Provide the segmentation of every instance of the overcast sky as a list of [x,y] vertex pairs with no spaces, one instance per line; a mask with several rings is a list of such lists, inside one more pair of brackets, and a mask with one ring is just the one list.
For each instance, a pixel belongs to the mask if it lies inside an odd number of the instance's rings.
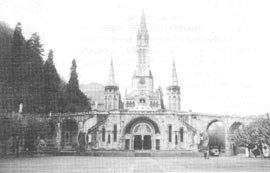
[[77,62],[80,84],[86,84],[94,82],[105,84],[108,76],[110,60],[113,56],[116,79],[121,89],[123,95],[126,87],[130,87],[136,61],[136,36],[142,11],[144,8],[150,40],[150,64],[154,78],[155,89],[160,85],[165,93],[169,83],[172,63],[172,59],[175,59],[179,82],[181,89],[181,104],[184,111],[191,110],[195,112],[230,114],[263,114],[270,111],[270,77],[269,61],[270,55],[270,19],[270,1],[232,0],[178,0],[174,1],[114,0],[109,1],[101,0],[56,0],[0,0],[0,20],[8,23],[10,27],[14,28],[17,22],[21,21],[24,36],[28,39],[34,31],[38,33],[47,53],[49,49],[53,49],[55,53],[55,62],[58,72],[68,82],[72,58],[75,58]]

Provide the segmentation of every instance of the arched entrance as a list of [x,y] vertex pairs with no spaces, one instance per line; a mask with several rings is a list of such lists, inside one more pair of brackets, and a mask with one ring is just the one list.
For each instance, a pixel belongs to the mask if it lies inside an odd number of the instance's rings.
[[220,153],[221,152],[225,152],[225,127],[223,122],[219,120],[213,120],[207,125],[207,129],[206,129],[209,140],[209,141],[208,145],[209,149],[218,149]]
[[152,143],[153,129],[146,123],[139,123],[133,128],[134,142],[134,150],[151,150],[152,148]]
[[76,147],[78,144],[78,140],[77,136],[78,132],[78,126],[76,120],[72,119],[66,119],[64,120],[63,120],[61,128],[61,141],[62,147],[67,148],[76,148]]
[[124,130],[124,134],[125,148],[127,150],[159,150],[160,148],[160,131],[158,125],[151,119],[147,117],[139,117],[130,121],[126,126]]

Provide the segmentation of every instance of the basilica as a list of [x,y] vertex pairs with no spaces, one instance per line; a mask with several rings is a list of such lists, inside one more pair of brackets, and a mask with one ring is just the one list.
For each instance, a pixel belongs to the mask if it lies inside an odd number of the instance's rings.
[[180,99],[180,88],[178,81],[175,63],[172,62],[171,82],[167,89],[166,96],[168,105],[164,106],[163,95],[161,88],[154,90],[154,77],[151,71],[149,56],[149,35],[146,24],[145,16],[143,13],[137,35],[137,44],[136,48],[137,58],[137,62],[135,70],[132,77],[132,91],[124,94],[123,99],[120,94],[118,85],[116,82],[114,73],[113,62],[111,62],[108,80],[104,88],[104,96],[102,102],[103,105],[99,113],[108,114],[103,120],[98,120],[98,116],[91,119],[84,124],[85,133],[87,138],[86,142],[89,143],[91,148],[100,149],[131,150],[174,150],[191,149],[193,150],[197,148],[196,137],[197,130],[178,116],[177,112],[181,112]]
[[[242,117],[226,115],[197,113],[189,111],[187,112],[181,110],[181,93],[174,61],[172,61],[172,66],[170,78],[170,85],[166,87],[166,91],[163,93],[160,87],[154,91],[154,76],[151,71],[149,56],[149,35],[144,14],[143,12],[137,35],[137,43],[136,47],[137,61],[134,72],[132,76],[132,90],[121,96],[119,87],[115,79],[113,61],[111,61],[109,73],[106,85],[96,84],[90,97],[93,110],[89,112],[69,114],[55,114],[50,117],[56,121],[56,134],[53,140],[59,151],[70,150],[74,150],[79,147],[83,147],[88,151],[113,151],[146,152],[157,153],[160,151],[185,151],[196,152],[201,149],[208,146],[209,141],[208,134],[208,129],[214,122],[221,122],[224,126],[224,143],[220,148],[227,153],[234,151],[235,146],[231,136],[235,130],[243,124],[247,124],[253,121],[253,117]],[[87,92],[83,91],[89,96]]]

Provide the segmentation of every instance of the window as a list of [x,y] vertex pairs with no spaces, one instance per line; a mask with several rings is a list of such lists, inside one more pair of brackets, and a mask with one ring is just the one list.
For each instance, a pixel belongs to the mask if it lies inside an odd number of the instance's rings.
[[102,129],[102,141],[105,142],[105,136],[106,134],[104,126]]
[[129,139],[125,139],[125,150],[129,150],[130,146],[130,140]]
[[182,128],[180,128],[180,142],[183,142],[184,140],[184,129]]
[[140,101],[140,103],[145,103],[145,99],[143,98],[141,98]]
[[156,139],[156,150],[160,150],[160,140],[158,139]]
[[170,143],[172,140],[172,125],[169,125],[168,127],[169,133],[168,131],[169,135],[168,133],[169,136],[169,139],[168,139]]
[[179,144],[178,143],[178,137],[179,136],[175,135],[175,145]]
[[114,133],[113,131],[114,135],[114,142],[118,141],[117,140],[117,125],[115,123],[114,128]]
[[109,133],[108,138],[108,143],[110,143],[110,139],[111,137]]

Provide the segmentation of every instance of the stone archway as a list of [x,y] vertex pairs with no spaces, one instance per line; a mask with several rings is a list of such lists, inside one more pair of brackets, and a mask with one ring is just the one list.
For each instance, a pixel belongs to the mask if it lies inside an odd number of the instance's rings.
[[208,145],[209,149],[210,149],[214,148],[219,149],[220,152],[225,152],[226,138],[226,132],[225,125],[223,121],[218,119],[215,119],[213,120],[207,124],[206,130],[206,134],[207,134],[209,140]]
[[132,133],[134,137],[134,141],[133,146],[134,146],[134,150],[150,150],[152,149],[152,145],[153,131],[154,131],[150,125],[146,123],[139,123],[134,126],[132,130]]
[[62,123],[61,124],[61,144],[63,148],[71,149],[75,149],[77,147],[78,143],[78,132],[79,128],[77,123],[76,120],[72,119],[64,119]]
[[126,150],[159,150],[160,148],[160,131],[158,126],[156,122],[155,122],[151,119],[147,117],[139,117],[132,120],[125,126],[124,131],[123,137],[125,142],[125,146],[124,144]]

